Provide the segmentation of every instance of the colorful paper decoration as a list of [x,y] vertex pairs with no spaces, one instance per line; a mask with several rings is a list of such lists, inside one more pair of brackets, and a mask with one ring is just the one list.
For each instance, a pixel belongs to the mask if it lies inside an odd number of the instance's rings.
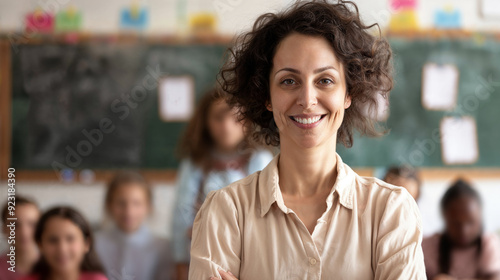
[[56,16],[56,21],[55,28],[56,26],[56,31],[61,32],[69,32],[78,31],[81,29],[82,21],[82,16],[81,12],[79,12],[73,7],[71,7],[67,9],[67,10],[59,12]]
[[443,10],[438,10],[435,12],[434,19],[434,24],[435,28],[440,29],[457,29],[461,28],[461,15],[460,11],[452,8],[448,8]]
[[389,0],[389,4],[393,11],[389,24],[389,30],[395,32],[412,31],[416,31],[418,28],[418,24],[416,12],[417,0]]
[[390,0],[390,6],[393,10],[397,11],[402,10],[413,10],[416,8],[417,2],[416,0]]
[[137,4],[133,4],[130,8],[126,8],[121,11],[120,22],[121,28],[126,29],[131,29],[142,30],[146,28],[148,21],[148,13],[147,9],[139,7]]
[[409,31],[414,31],[418,30],[418,23],[417,19],[416,12],[412,10],[403,10],[396,13],[392,16],[390,21],[389,24],[389,30],[396,32]]
[[45,33],[52,33],[54,29],[54,16],[50,13],[45,12],[40,9],[38,9],[31,14],[26,15],[25,22],[25,28],[26,32]]
[[215,33],[216,31],[216,27],[217,19],[215,14],[208,12],[200,13],[202,12],[190,15],[189,25],[190,29],[191,32],[197,34],[208,34]]

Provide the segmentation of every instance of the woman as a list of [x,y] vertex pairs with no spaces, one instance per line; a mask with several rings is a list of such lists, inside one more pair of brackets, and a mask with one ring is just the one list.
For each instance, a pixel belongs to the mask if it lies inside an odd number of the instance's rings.
[[365,135],[378,134],[373,122],[362,115],[363,106],[374,104],[378,93],[386,94],[391,88],[390,49],[386,41],[373,37],[361,21],[355,5],[351,2],[332,4],[323,1],[298,3],[284,13],[263,15],[258,18],[251,31],[242,37],[242,41],[221,71],[221,85],[230,95],[230,102],[238,107],[242,116],[255,124],[256,134],[264,137],[269,144],[280,145],[281,151],[263,170],[218,191],[209,193],[194,222],[191,255],[190,279],[207,279],[212,276],[227,279],[356,279],[426,279],[421,245],[422,233],[420,213],[414,200],[404,189],[370,177],[361,177],[345,164],[336,153],[336,142],[351,146],[355,128]]
[[462,180],[457,180],[446,192],[441,201],[441,208],[446,227],[443,234],[436,234],[425,239],[422,245],[425,257],[426,272],[429,280],[476,279],[500,279],[500,242],[494,234],[484,234],[482,230],[482,206],[480,195],[468,183]]
[[244,135],[244,123],[236,118],[235,111],[231,109],[225,100],[224,95],[218,89],[213,89],[202,98],[181,142],[180,148],[182,160],[180,167],[176,202],[172,228],[173,232],[173,254],[176,265],[176,279],[187,279],[188,275],[190,242],[191,242],[191,230],[196,213],[203,202],[208,192],[219,189],[246,176],[262,169],[271,161],[273,156],[269,151],[255,148]]

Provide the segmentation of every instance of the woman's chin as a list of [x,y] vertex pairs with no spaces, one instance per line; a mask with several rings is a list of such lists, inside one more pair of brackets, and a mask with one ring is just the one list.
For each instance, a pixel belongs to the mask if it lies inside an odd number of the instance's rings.
[[305,135],[307,136],[302,136],[296,141],[295,141],[299,147],[306,149],[314,148],[320,146],[320,145],[322,141],[320,141],[320,137],[313,135]]

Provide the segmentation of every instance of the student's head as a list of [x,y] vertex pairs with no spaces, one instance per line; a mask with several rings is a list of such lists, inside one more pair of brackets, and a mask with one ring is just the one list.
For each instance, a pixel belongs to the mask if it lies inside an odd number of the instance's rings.
[[16,250],[28,250],[35,246],[34,237],[35,228],[40,215],[39,209],[36,203],[31,199],[17,195],[15,201],[15,205],[12,200],[10,204],[8,200],[2,211],[2,215],[3,231],[6,236],[9,236],[10,232],[9,228],[6,226],[11,222],[7,218],[17,218],[15,224]]
[[211,151],[216,150],[223,152],[232,152],[245,140],[244,125],[242,121],[238,120],[235,109],[231,109],[225,99],[226,95],[217,89],[212,89],[201,98],[194,115],[188,124],[185,134],[180,143],[180,153],[182,157],[189,157],[198,163],[208,157]]
[[446,234],[454,245],[459,246],[467,246],[475,242],[481,234],[482,230],[481,200],[478,192],[465,181],[463,180],[457,180],[445,193],[441,201],[441,208],[443,216],[445,220]]
[[390,168],[389,169],[384,177],[384,181],[391,184],[404,187],[412,196],[415,200],[419,200],[421,189],[421,184],[420,179],[417,172],[414,168],[407,166],[395,166]]
[[90,271],[103,272],[93,248],[93,238],[90,226],[82,215],[75,210],[69,207],[56,207],[49,210],[42,215],[37,225],[35,233],[35,239],[41,252],[41,259],[35,266],[34,273],[41,275],[43,279],[52,274],[63,274],[72,273],[76,271]]
[[105,207],[108,214],[116,224],[119,229],[127,233],[133,233],[141,227],[151,212],[152,208],[152,191],[148,182],[138,173],[130,171],[121,171],[109,182],[105,199]]
[[257,19],[251,31],[241,36],[235,48],[229,53],[229,57],[219,76],[220,85],[229,95],[229,103],[238,107],[242,116],[255,124],[254,136],[263,138],[269,144],[276,145],[290,143],[307,148],[325,143],[341,142],[348,147],[352,146],[353,136],[355,128],[365,135],[379,135],[375,122],[363,113],[367,106],[376,106],[378,94],[386,95],[392,87],[391,62],[391,51],[387,41],[370,35],[368,30],[373,26],[367,26],[362,23],[356,5],[351,2],[340,1],[334,4],[323,1],[300,1],[284,12],[275,14],[271,13],[264,14]]

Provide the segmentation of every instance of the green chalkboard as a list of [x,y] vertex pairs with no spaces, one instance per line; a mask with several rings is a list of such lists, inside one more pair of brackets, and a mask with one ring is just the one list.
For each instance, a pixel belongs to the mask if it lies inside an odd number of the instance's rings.
[[[176,168],[178,163],[175,153],[179,138],[186,124],[182,122],[164,122],[159,119],[157,80],[162,77],[176,75],[191,75],[195,83],[196,98],[200,97],[205,91],[214,85],[226,46],[222,44],[206,44],[172,45],[88,42],[79,44],[34,44],[18,45],[12,52],[12,86],[13,90],[12,109],[12,166],[21,169],[84,168]],[[103,124],[106,129],[96,132]],[[131,98],[132,94],[140,98]]]
[[[339,153],[348,164],[359,167],[374,167],[409,163],[416,166],[435,167],[445,166],[442,159],[440,138],[436,136],[442,118],[448,116],[473,116],[476,120],[479,151],[479,159],[475,164],[464,166],[479,167],[500,167],[500,43],[497,39],[478,42],[473,40],[441,39],[437,40],[421,39],[391,39],[390,43],[394,52],[395,86],[390,95],[390,115],[386,123],[389,133],[380,139],[356,137],[352,148],[348,149],[342,146],[338,148]],[[422,79],[422,67],[429,62],[444,64],[451,63],[459,68],[459,80],[457,106],[451,111],[429,111],[424,108],[421,101]]]
[[[197,99],[207,89],[214,85],[226,46],[222,44],[208,45],[168,45],[88,42],[73,45],[63,44],[18,45],[13,51],[12,68],[13,83],[12,116],[12,166],[21,169],[52,169],[54,162],[72,168],[176,168],[178,163],[175,152],[179,137],[185,126],[183,122],[169,123],[161,121],[158,114],[157,88],[145,89],[146,97],[132,108],[123,99],[144,82],[145,77],[160,75],[190,75],[194,78]],[[395,74],[395,86],[390,96],[390,115],[386,123],[389,133],[381,138],[368,138],[356,136],[353,148],[347,149],[340,145],[337,149],[346,163],[354,167],[375,167],[406,163],[418,166],[433,167],[444,166],[441,156],[441,144],[433,135],[438,130],[441,119],[446,116],[471,116],[476,119],[479,147],[479,160],[472,167],[500,167],[500,159],[500,41],[489,40],[479,43],[470,40],[442,39],[438,40],[420,39],[390,39],[394,54]],[[421,97],[422,68],[427,62],[456,64],[460,72],[457,107],[450,111],[430,111],[422,108]],[[81,144],[94,129],[99,128],[104,119],[109,120],[115,129],[109,133],[105,133],[98,145],[92,145],[90,154],[79,158],[71,157],[71,150],[87,151],[86,146]]]

